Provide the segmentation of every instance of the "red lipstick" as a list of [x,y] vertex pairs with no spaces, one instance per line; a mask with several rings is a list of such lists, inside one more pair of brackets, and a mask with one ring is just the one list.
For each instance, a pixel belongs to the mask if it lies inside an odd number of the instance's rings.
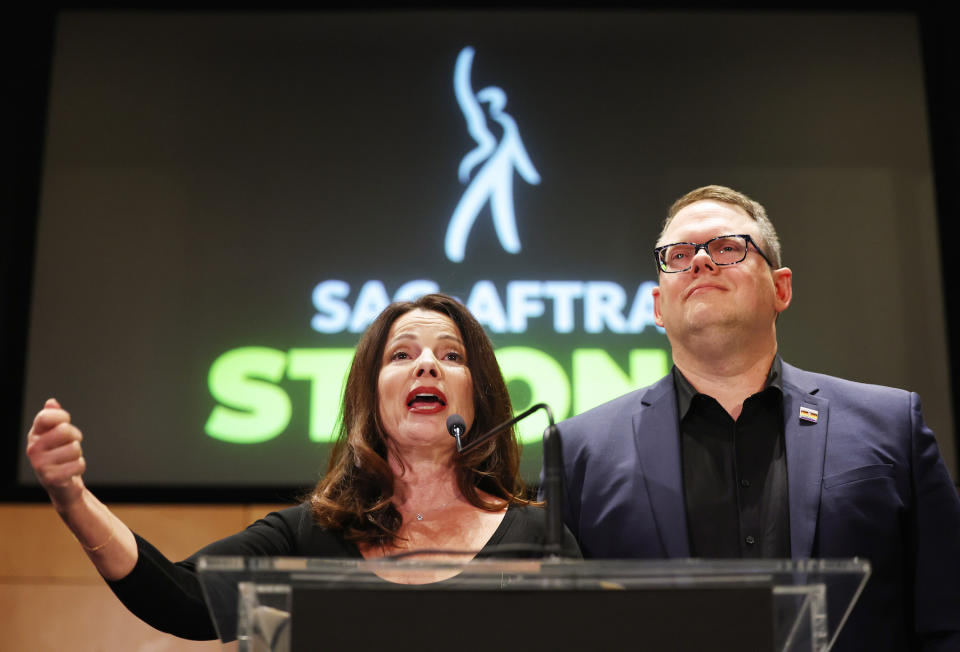
[[446,409],[447,401],[445,394],[435,387],[421,386],[413,389],[409,392],[406,398],[406,404],[409,410],[421,413],[435,413]]

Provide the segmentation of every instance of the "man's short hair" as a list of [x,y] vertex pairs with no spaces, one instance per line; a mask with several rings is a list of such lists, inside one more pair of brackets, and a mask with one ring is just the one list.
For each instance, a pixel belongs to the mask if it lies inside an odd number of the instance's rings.
[[775,268],[781,268],[781,247],[775,228],[769,219],[763,206],[759,203],[742,193],[727,187],[718,185],[709,185],[692,190],[675,201],[670,207],[658,240],[662,237],[675,216],[683,208],[698,201],[709,200],[726,203],[741,208],[754,220],[758,223],[762,248],[764,253],[770,260]]

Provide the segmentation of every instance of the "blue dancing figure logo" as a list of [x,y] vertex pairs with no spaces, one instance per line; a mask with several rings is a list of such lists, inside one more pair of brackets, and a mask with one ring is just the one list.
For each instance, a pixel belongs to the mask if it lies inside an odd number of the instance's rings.
[[[518,253],[521,247],[517,231],[513,201],[513,173],[515,169],[528,184],[539,185],[540,178],[525,149],[515,120],[504,111],[507,101],[506,93],[499,87],[489,86],[474,94],[470,80],[474,51],[473,47],[465,47],[458,55],[454,76],[454,88],[458,103],[466,120],[468,130],[478,146],[463,157],[459,165],[458,174],[460,182],[469,184],[453,212],[445,238],[445,253],[452,262],[461,262],[464,257],[466,242],[472,227],[484,205],[489,203],[495,229],[502,246],[508,253]],[[488,127],[483,103],[490,119],[502,126],[502,134],[499,143]],[[479,170],[471,180],[471,172],[479,165]]]

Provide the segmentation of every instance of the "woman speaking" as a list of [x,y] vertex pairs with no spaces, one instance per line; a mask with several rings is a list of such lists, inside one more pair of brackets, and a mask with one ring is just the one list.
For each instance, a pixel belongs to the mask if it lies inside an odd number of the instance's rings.
[[[328,471],[303,504],[270,514],[239,533],[206,546],[184,561],[173,563],[134,533],[85,487],[81,432],[56,400],[50,399],[38,414],[28,435],[27,455],[51,502],[103,577],[128,608],[156,628],[188,639],[216,638],[195,570],[199,555],[350,557],[372,559],[415,550],[451,550],[459,562],[492,552],[501,544],[540,544],[546,540],[545,512],[526,498],[526,490],[518,474],[519,448],[514,430],[509,429],[461,457],[445,426],[448,415],[459,414],[466,424],[465,442],[512,418],[512,406],[490,342],[479,323],[454,298],[432,293],[414,302],[393,303],[379,315],[358,343],[344,392],[338,439],[331,455]],[[572,535],[565,530],[564,554],[580,557]],[[423,582],[399,575],[388,580]]]

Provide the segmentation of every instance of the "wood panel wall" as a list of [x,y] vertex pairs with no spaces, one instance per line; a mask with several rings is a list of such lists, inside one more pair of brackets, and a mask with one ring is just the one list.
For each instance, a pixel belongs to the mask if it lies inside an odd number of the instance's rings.
[[[220,643],[186,641],[155,630],[130,614],[116,598],[93,567],[80,546],[49,504],[1,504],[0,509],[0,651],[156,652],[193,652],[221,650]],[[123,505],[112,508],[114,512],[135,531],[143,536],[171,559],[182,559],[209,542],[236,532],[268,512],[282,506],[266,505]]]

